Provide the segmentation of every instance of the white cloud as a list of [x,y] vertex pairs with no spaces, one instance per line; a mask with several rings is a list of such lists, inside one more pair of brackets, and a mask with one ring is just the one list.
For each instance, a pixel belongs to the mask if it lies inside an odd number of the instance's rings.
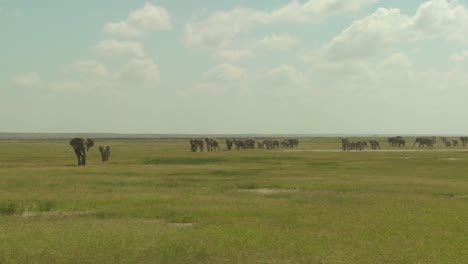
[[388,50],[388,48],[402,40],[407,34],[407,30],[410,24],[410,18],[402,14],[399,9],[393,9],[379,8],[376,12],[360,20],[356,21],[326,44],[317,55],[325,57],[329,60],[345,60],[366,59],[377,55]]
[[322,21],[330,16],[356,11],[377,1],[374,0],[349,0],[345,1],[333,0],[310,0],[303,3],[295,0],[289,4],[273,10],[269,12],[264,12],[246,8],[235,8],[229,11],[219,11],[212,14],[206,18],[201,20],[194,20],[186,24],[183,33],[183,40],[184,44],[190,47],[197,47],[213,49],[228,48],[237,34],[250,28],[255,25],[262,25],[274,23],[317,23]]
[[243,49],[229,49],[227,50],[222,50],[218,51],[215,55],[218,60],[223,62],[234,63],[254,58],[255,54],[250,50],[246,49],[242,50]]
[[319,50],[309,54],[309,60],[360,60],[387,55],[390,49],[398,43],[412,43],[420,40],[435,39],[447,41],[463,42],[468,42],[467,26],[468,24],[468,9],[457,1],[437,0],[431,0],[420,5],[413,16],[402,14],[400,10],[396,8],[380,8],[372,14],[362,19],[356,21],[336,36]]
[[423,39],[439,38],[451,41],[458,41],[468,43],[467,24],[468,26],[468,10],[460,1],[432,0],[421,4],[412,19],[413,26],[412,30],[418,38]]
[[105,66],[99,62],[94,60],[78,60],[74,65],[78,72],[79,72],[88,76],[95,77],[105,77],[109,75],[109,72],[106,66]]
[[377,0],[349,0],[345,1],[339,0],[310,0],[303,3],[296,0],[283,7],[273,10],[270,14],[272,21],[282,21],[300,23],[318,23],[331,16],[358,11],[365,7],[377,2]]
[[283,51],[288,50],[302,42],[300,38],[291,35],[287,33],[283,33],[279,34],[273,34],[266,36],[258,41],[255,45],[255,47],[265,49],[276,51]]
[[143,50],[143,43],[136,41],[131,41],[109,40],[103,40],[98,43],[93,49],[97,52],[104,55],[113,56],[124,56],[139,57],[143,57],[145,54]]
[[214,67],[204,74],[204,78],[205,80],[216,81],[237,81],[245,79],[247,75],[244,69],[239,67],[234,66],[230,64],[219,64]]
[[200,21],[191,21],[185,25],[183,35],[183,42],[188,46],[217,49],[222,48],[227,48],[238,33],[243,29],[249,27],[254,23],[260,23],[265,20],[265,14],[244,8],[236,8],[230,11],[219,11],[214,13],[204,20]]
[[468,50],[463,50],[465,51],[462,51],[458,53],[451,55],[449,59],[452,61],[460,62],[463,61],[468,61]]
[[165,8],[160,6],[156,6],[152,4],[147,2],[144,7],[131,12],[128,16],[126,20],[117,22],[110,22],[105,25],[103,31],[109,34],[115,35],[126,36],[139,36],[149,31],[160,30],[167,30],[171,29],[171,17],[169,12]]
[[158,67],[152,60],[148,59],[133,59],[128,63],[124,66],[123,71],[119,73],[118,79],[129,83],[133,83],[146,84],[152,86],[159,84],[160,80],[160,75]]

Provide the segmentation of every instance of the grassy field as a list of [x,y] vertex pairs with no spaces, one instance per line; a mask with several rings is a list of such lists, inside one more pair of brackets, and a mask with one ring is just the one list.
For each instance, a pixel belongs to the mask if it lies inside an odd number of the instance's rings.
[[[332,138],[301,139],[300,149],[313,151],[254,150],[189,153],[188,140],[96,140],[96,146],[91,149],[87,167],[77,167],[74,153],[66,140],[0,140],[0,263],[310,263],[468,263],[468,150],[443,148],[441,143],[431,150],[400,149],[396,151],[340,152],[340,139]],[[97,146],[107,144],[112,147],[110,163],[101,163]]]

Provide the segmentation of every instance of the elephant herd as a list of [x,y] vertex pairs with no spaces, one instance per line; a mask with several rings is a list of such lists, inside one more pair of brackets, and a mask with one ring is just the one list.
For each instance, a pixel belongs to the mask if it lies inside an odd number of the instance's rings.
[[[352,142],[347,138],[343,138],[341,144],[342,142],[342,150],[345,151],[355,150],[362,151],[369,146],[366,141],[362,141]],[[412,145],[413,149],[418,143],[418,147],[427,147],[432,148],[436,142],[436,137],[417,137]],[[404,138],[400,136],[390,137],[387,140],[387,141],[391,147],[405,147],[405,143],[406,143]],[[456,147],[460,145],[458,139],[448,139],[445,137],[441,137],[442,141],[446,147]],[[369,144],[372,150],[380,149],[380,145],[379,141],[375,140],[368,140]],[[468,142],[468,137],[459,137],[462,146],[466,146]]]
[[[86,164],[86,159],[88,154],[88,150],[92,147],[94,146],[94,140],[82,137],[81,137],[79,138],[73,138],[69,143],[73,148],[78,160],[78,166],[85,166]],[[110,154],[110,147],[108,146],[101,146],[100,145],[99,150],[101,154],[101,158],[103,162],[107,162],[109,160]]]
[[[295,139],[290,139],[278,140],[274,139],[256,140],[252,138],[235,139],[227,138],[225,140],[227,150],[230,151],[234,148],[237,150],[250,149],[254,149],[256,145],[258,149],[297,148],[299,144],[299,140]],[[94,141],[91,139],[81,137],[77,138],[73,138],[69,143],[73,148],[78,161],[78,166],[85,166],[88,152],[89,149],[94,146]],[[207,138],[201,139],[193,138],[189,140],[191,152],[203,151],[206,145],[206,151],[220,151],[219,141],[213,138]],[[362,151],[369,147],[373,150],[380,149],[380,144],[378,140],[361,141],[351,142],[348,138],[343,138],[341,141],[343,151],[349,151],[353,150]],[[418,143],[418,147],[427,147],[432,148],[436,142],[436,137],[417,137],[413,145],[413,149]],[[405,147],[405,140],[400,136],[387,138],[387,141],[391,147]],[[99,150],[101,154],[101,159],[103,162],[107,162],[110,156],[111,150],[109,146],[100,146]],[[446,147],[456,147],[460,145],[458,139],[448,139],[445,137],[441,137],[442,142],[444,143]],[[464,148],[468,142],[468,137],[460,137],[459,139]]]
[[[252,138],[246,138],[238,139],[226,138],[225,141],[227,150],[231,151],[233,148],[237,150],[250,149],[255,149],[255,146],[260,149],[288,148],[297,148],[299,144],[299,140],[295,139],[287,139],[280,141],[279,140],[267,139],[261,141],[257,141]],[[190,147],[190,151],[195,153],[198,149],[201,153],[204,149],[205,144],[208,151],[220,150],[218,141],[214,138],[210,138],[200,139],[193,138],[189,140]]]
[[217,150],[218,151],[220,150],[218,141],[216,139],[212,138],[198,139],[193,138],[191,139],[190,140],[190,150],[191,152],[195,152],[198,150],[203,151],[206,143],[206,147],[208,151],[213,151]]
[[[363,151],[366,147],[367,149],[368,145],[366,141],[362,141],[352,142],[348,140],[350,139],[344,138],[341,143],[342,143],[342,150],[345,151],[350,151],[352,150]],[[380,144],[378,141],[370,140],[369,143],[371,146],[371,147],[373,150],[378,149],[380,148]]]

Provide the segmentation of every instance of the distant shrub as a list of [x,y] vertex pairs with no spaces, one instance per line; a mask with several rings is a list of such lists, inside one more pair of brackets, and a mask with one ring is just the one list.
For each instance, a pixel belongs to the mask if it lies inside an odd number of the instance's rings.
[[5,202],[1,202],[0,205],[0,214],[3,215],[12,215],[16,213],[19,206],[11,201],[7,201]]

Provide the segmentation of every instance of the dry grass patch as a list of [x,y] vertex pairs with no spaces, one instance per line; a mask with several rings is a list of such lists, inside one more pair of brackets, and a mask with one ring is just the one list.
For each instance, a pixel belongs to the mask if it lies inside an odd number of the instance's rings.
[[24,211],[20,216],[25,218],[32,217],[69,217],[87,215],[95,214],[97,212],[94,210],[83,210],[81,211],[66,211],[60,212],[56,211],[44,212],[40,212]]

